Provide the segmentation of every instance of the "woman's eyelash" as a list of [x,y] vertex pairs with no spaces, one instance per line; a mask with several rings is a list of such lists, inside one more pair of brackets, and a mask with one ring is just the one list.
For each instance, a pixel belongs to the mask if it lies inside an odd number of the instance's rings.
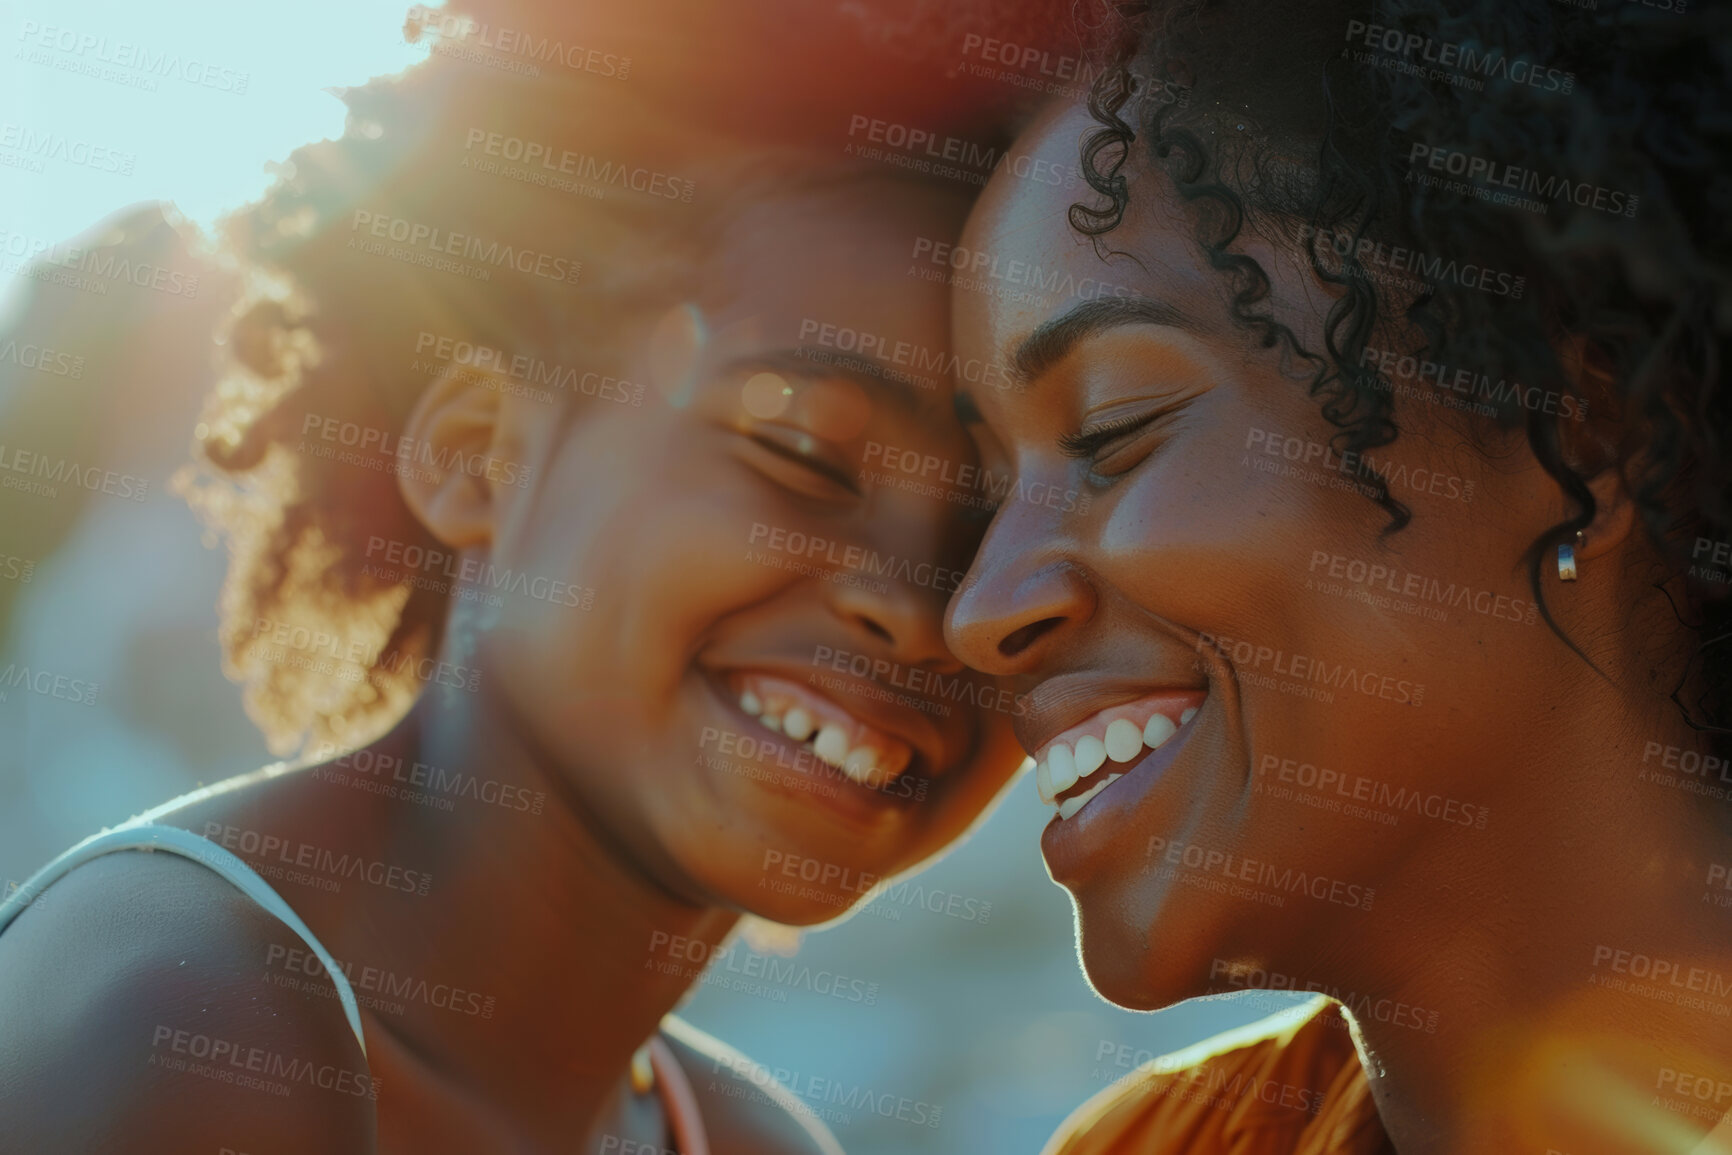
[[1068,457],[1083,459],[1093,458],[1102,448],[1117,438],[1141,428],[1162,415],[1161,411],[1156,411],[1113,419],[1060,437],[1058,441],[1060,452]]

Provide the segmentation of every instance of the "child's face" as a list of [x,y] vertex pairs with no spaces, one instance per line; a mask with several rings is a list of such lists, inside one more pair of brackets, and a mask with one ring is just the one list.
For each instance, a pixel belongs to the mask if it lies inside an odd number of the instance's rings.
[[489,683],[560,766],[584,805],[667,887],[700,902],[719,901],[792,924],[838,916],[876,879],[910,867],[962,834],[1021,762],[1007,723],[1019,704],[988,680],[964,670],[944,645],[941,613],[970,561],[985,522],[972,445],[952,411],[946,286],[909,275],[916,240],[953,237],[964,209],[957,199],[886,181],[791,196],[747,212],[724,236],[694,297],[699,325],[669,325],[627,352],[630,380],[669,380],[669,362],[693,365],[687,390],[647,388],[641,408],[589,398],[565,437],[532,463],[536,483],[499,512],[489,561],[595,592],[590,609],[508,597],[477,642]]

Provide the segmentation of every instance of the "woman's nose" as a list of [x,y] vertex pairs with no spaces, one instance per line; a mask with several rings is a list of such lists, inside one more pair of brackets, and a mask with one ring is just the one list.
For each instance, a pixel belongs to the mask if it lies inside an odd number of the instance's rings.
[[1084,572],[1058,551],[1019,548],[1002,529],[1002,524],[995,524],[958,592],[951,599],[945,622],[946,637],[953,652],[969,666],[994,675],[1024,674],[1052,661],[1057,649],[1093,615],[1097,595]]

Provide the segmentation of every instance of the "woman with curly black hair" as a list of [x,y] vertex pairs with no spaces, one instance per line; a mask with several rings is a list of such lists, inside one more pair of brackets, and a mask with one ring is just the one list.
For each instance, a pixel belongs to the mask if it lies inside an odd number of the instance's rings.
[[1090,486],[1096,500],[1072,514],[1021,504],[1000,509],[947,621],[956,652],[1031,695],[1017,728],[1057,815],[1042,837],[1051,875],[1073,895],[1088,978],[1112,1002],[1144,1009],[1233,990],[1274,989],[1331,996],[1145,1069],[1073,1118],[1053,1152],[1724,1152],[1732,1099],[1732,841],[1732,645],[1732,408],[1729,404],[1732,38],[1725,12],[1618,0],[1591,5],[1393,1],[1369,4],[1143,4],[1129,51],[1081,107],[1052,108],[1017,146],[1054,163],[1083,155],[1094,194],[1083,201],[1028,182],[997,179],[975,210],[959,250],[985,265],[1113,289],[1057,308],[959,291],[954,304],[960,352],[1006,359],[1028,388],[972,395],[982,449],[1030,483]]

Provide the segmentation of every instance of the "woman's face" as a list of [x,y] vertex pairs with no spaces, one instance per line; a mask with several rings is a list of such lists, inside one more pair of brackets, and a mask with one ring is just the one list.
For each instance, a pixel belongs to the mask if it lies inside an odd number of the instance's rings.
[[[945,648],[941,615],[987,520],[972,490],[947,490],[921,463],[936,462],[952,477],[974,465],[974,446],[956,419],[947,376],[948,302],[944,286],[906,276],[914,239],[954,237],[965,207],[958,198],[880,181],[787,197],[749,210],[727,230],[691,300],[631,347],[619,376],[646,386],[640,406],[592,398],[535,466],[536,487],[500,517],[489,560],[594,592],[588,609],[509,598],[477,639],[484,668],[538,745],[563,767],[571,787],[631,856],[673,892],[799,925],[838,917],[880,878],[913,866],[964,833],[1023,759],[1008,728],[1010,696],[964,666]],[[537,414],[523,410],[524,444],[534,443]]]
[[[1407,529],[1380,539],[1387,515],[1351,484],[1358,461],[1343,463],[1318,400],[1253,333],[1229,320],[1230,282],[1209,267],[1164,173],[1133,175],[1130,213],[1104,244],[1135,256],[1103,261],[1066,223],[1076,192],[999,174],[968,222],[958,258],[1005,280],[996,292],[958,291],[953,305],[959,355],[1011,365],[1022,388],[966,392],[983,419],[973,427],[987,462],[1015,472],[1019,488],[1083,489],[1093,500],[1071,513],[1034,501],[1003,502],[947,618],[952,649],[973,667],[1002,676],[1030,702],[1014,726],[1062,806],[1041,840],[1051,875],[1074,895],[1085,968],[1112,1001],[1142,1008],[1243,985],[1303,986],[1343,949],[1426,913],[1457,918],[1467,898],[1438,880],[1494,869],[1501,837],[1525,825],[1558,785],[1535,781],[1530,756],[1564,721],[1550,714],[1582,668],[1536,616],[1520,559],[1534,537],[1564,514],[1555,486],[1517,450],[1492,465],[1443,422],[1412,417],[1428,404],[1398,401],[1403,434],[1369,458],[1414,516]],[[1234,247],[1255,257],[1275,282],[1267,307],[1315,351],[1330,298],[1285,245],[1246,235]],[[1068,109],[1050,114],[1016,146],[1052,163],[1074,163],[1091,120]]]

